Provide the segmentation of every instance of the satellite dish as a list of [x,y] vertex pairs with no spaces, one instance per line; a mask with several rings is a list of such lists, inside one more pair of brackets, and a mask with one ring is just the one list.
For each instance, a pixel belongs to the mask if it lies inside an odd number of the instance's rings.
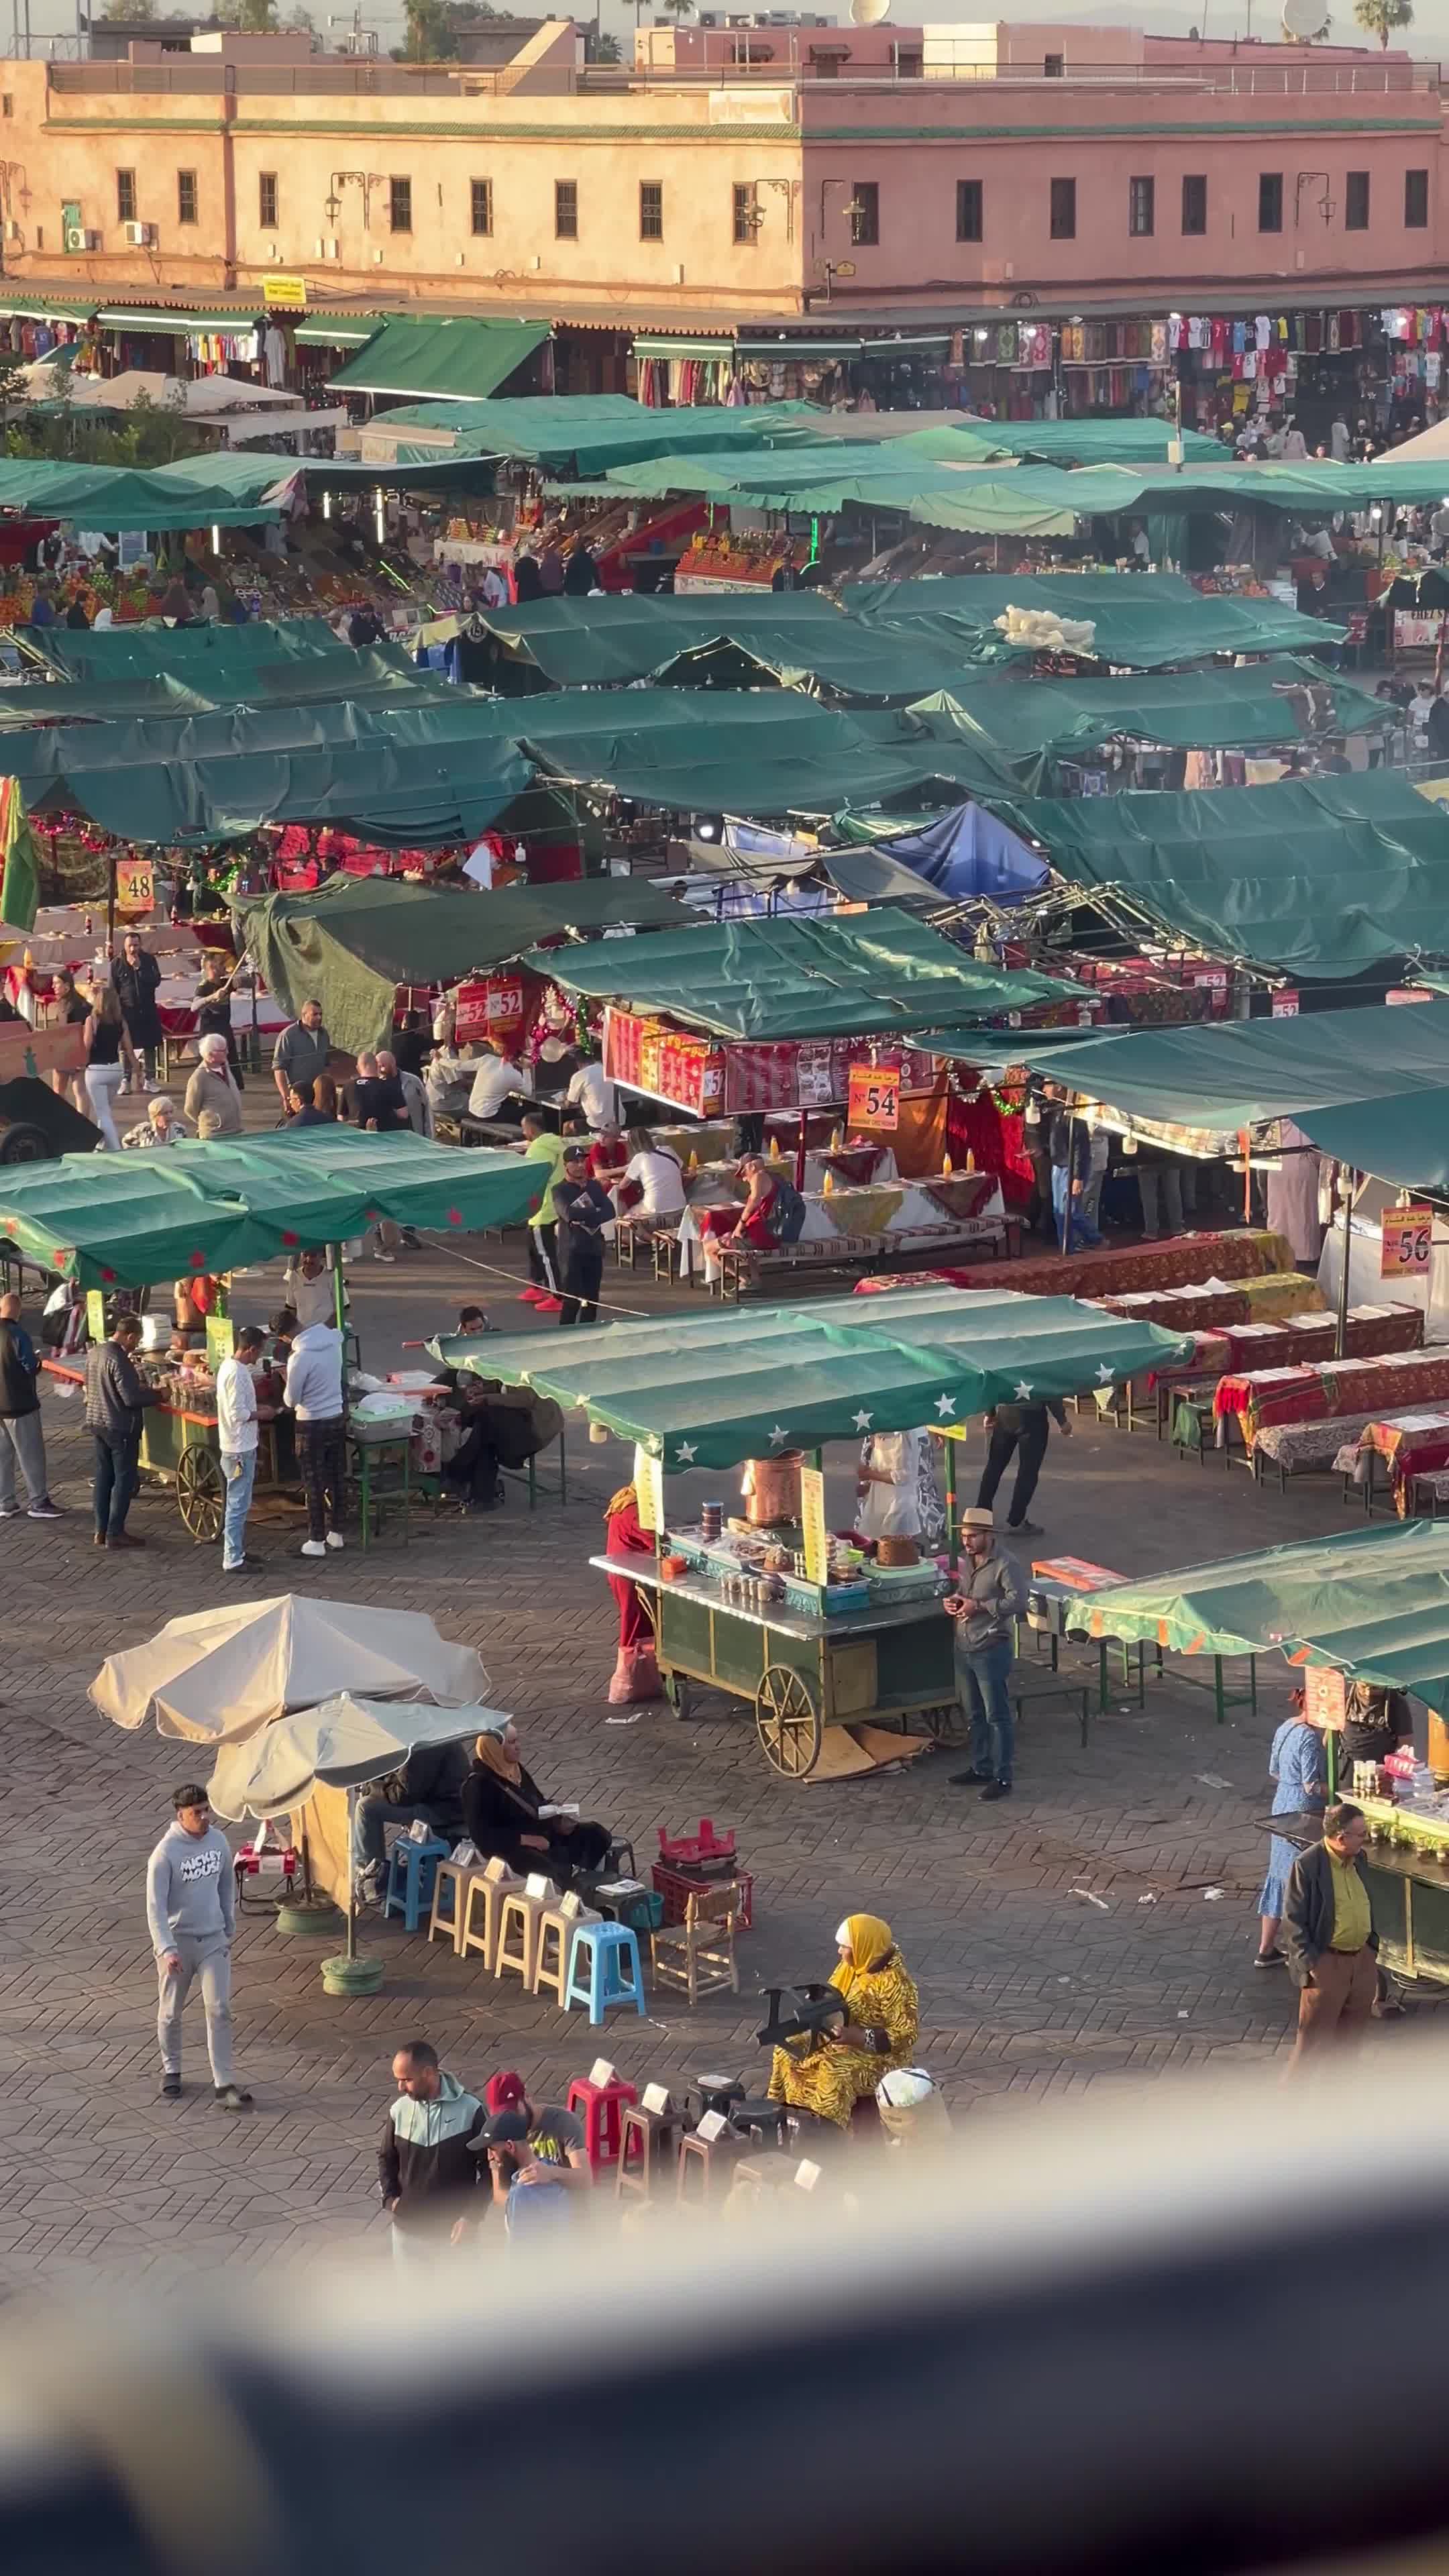
[[864,26],[882,23],[889,15],[891,0],[851,0],[850,15],[853,24]]
[[1283,0],[1281,20],[1282,33],[1291,41],[1311,42],[1325,32],[1330,22],[1328,8],[1323,0]]

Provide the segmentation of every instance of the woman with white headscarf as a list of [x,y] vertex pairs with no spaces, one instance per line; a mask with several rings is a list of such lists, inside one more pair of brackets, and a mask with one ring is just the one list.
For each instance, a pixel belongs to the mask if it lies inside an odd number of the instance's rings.
[[223,1136],[242,1133],[243,1124],[241,1097],[229,1066],[226,1040],[221,1034],[209,1034],[201,1039],[198,1065],[188,1081],[183,1104],[186,1117],[194,1124],[198,1123],[203,1112],[210,1111],[219,1121],[216,1133]]

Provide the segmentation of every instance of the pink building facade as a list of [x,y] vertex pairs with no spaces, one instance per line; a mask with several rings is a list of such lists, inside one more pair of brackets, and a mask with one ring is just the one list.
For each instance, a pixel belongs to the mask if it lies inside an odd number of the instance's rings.
[[[1258,401],[1263,369],[1233,372],[1233,361],[1287,350],[1328,401],[1358,401],[1368,375],[1395,380],[1405,414],[1437,405],[1441,306],[1449,306],[1444,97],[1438,70],[1394,51],[1158,38],[1125,29],[1037,25],[658,28],[640,32],[640,68],[584,70],[573,22],[550,21],[501,69],[347,61],[235,38],[183,57],[140,45],[129,63],[9,63],[0,76],[0,306],[256,310],[279,271],[316,307],[348,317],[403,311],[526,315],[554,323],[556,382],[620,388],[644,359],[664,370],[650,390],[677,397],[680,364],[726,376],[733,351],[787,370],[848,366],[851,387],[930,405],[967,396],[1008,411],[1140,408],[1184,395],[1188,416]],[[1258,316],[1272,325],[1273,352],[1256,347]]]

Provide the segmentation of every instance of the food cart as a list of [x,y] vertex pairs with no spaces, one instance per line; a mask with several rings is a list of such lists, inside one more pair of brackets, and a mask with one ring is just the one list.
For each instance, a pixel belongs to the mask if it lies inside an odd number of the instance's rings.
[[[1068,1300],[919,1288],[766,1312],[721,1308],[702,1318],[602,1328],[572,1338],[566,1353],[534,1336],[440,1340],[435,1352],[452,1366],[532,1388],[634,1445],[641,1521],[654,1532],[654,1554],[591,1559],[603,1573],[641,1585],[657,1609],[657,1656],[672,1704],[683,1710],[697,1690],[717,1690],[751,1708],[765,1759],[790,1779],[874,1769],[911,1717],[948,1709],[954,1701],[953,1629],[940,1601],[949,1584],[937,1562],[879,1563],[827,1535],[820,1453],[826,1443],[924,1426],[947,1436],[999,1401],[1046,1399],[1121,1381],[1181,1353],[1181,1338]],[[750,1461],[751,1517],[668,1499],[665,1481],[682,1472],[735,1468]],[[948,1540],[955,1561],[955,1439],[946,1436]],[[830,1737],[848,1728],[851,1751]]]
[[[432,1144],[414,1135],[362,1135],[339,1125],[256,1137],[199,1141],[117,1155],[73,1155],[0,1176],[0,1245],[97,1295],[229,1272],[328,1244],[339,1247],[381,1220],[465,1232],[521,1222],[537,1204],[541,1169],[508,1152],[469,1151]],[[139,1464],[144,1476],[174,1487],[183,1524],[197,1541],[219,1536],[224,1498],[214,1400],[214,1366],[231,1343],[220,1316],[210,1317],[205,1361],[198,1355],[185,1375],[168,1367],[166,1402],[148,1409]],[[292,1425],[284,1418],[259,1425],[258,1488],[295,1482]],[[343,1273],[339,1248],[334,1271],[338,1320],[342,1321]],[[51,1362],[61,1374],[79,1378],[81,1370]]]

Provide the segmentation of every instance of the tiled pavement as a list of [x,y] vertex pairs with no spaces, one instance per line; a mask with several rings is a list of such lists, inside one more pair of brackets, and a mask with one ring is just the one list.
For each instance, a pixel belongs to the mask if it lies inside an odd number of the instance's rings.
[[[706,2065],[756,2071],[750,1990],[769,1976],[823,1973],[839,1917],[859,1905],[890,1917],[923,1993],[923,2052],[963,2116],[989,2095],[1067,2091],[1104,2077],[1247,2056],[1268,2069],[1290,2020],[1287,1985],[1251,1971],[1266,1742],[1284,1704],[1285,1676],[1266,1671],[1259,1715],[1237,1711],[1220,1730],[1202,1693],[1153,1685],[1145,1714],[1117,1699],[1083,1751],[1065,1709],[1030,1714],[1013,1802],[991,1809],[945,1785],[945,1757],[857,1786],[789,1788],[767,1770],[742,1707],[714,1700],[686,1725],[653,1708],[621,1726],[603,1700],[613,1655],[613,1604],[583,1560],[602,1543],[601,1503],[626,1469],[624,1452],[577,1444],[570,1504],[417,1528],[411,1546],[313,1564],[292,1557],[295,1530],[261,1526],[258,1596],[291,1587],[432,1612],[444,1632],[480,1646],[497,1703],[517,1711],[539,1777],[633,1837],[644,1860],[662,1823],[677,1831],[704,1812],[734,1825],[756,1881],[756,1928],[742,1943],[745,1995],[612,2024],[601,2042],[631,2077],[679,2079]],[[382,1994],[344,2003],[323,1998],[314,1953],[250,1918],[239,1940],[235,1997],[241,2061],[257,2097],[251,2116],[226,2120],[200,2081],[178,2107],[156,2097],[153,1978],[141,1907],[144,1856],[168,1816],[168,1785],[197,1763],[184,1746],[111,1730],[84,1692],[102,1657],[219,1595],[218,1556],[188,1543],[168,1497],[143,1497],[134,1516],[148,1553],[114,1560],[91,1551],[78,1408],[46,1398],[53,1482],[74,1516],[58,1526],[7,1522],[0,1548],[0,2050],[7,2106],[0,2152],[0,2289],[85,2278],[97,2263],[257,2263],[321,2238],[363,2251],[378,2246],[372,2163],[398,2037],[424,2031],[474,2084],[509,2063],[548,2097],[599,2051],[585,2024],[390,1926],[364,1935],[388,1960]],[[1234,1470],[1178,1464],[1145,1433],[1128,1438],[1082,1422],[1070,1446],[1054,1440],[1038,1505],[1054,1546],[1141,1572],[1342,1525],[1335,1489],[1320,1479],[1278,1497]],[[439,1252],[359,1277],[356,1306],[370,1365],[392,1365],[477,1279]],[[199,2001],[189,2008],[189,2074],[204,2078]],[[269,1282],[243,1283],[240,1312],[265,1309]]]

